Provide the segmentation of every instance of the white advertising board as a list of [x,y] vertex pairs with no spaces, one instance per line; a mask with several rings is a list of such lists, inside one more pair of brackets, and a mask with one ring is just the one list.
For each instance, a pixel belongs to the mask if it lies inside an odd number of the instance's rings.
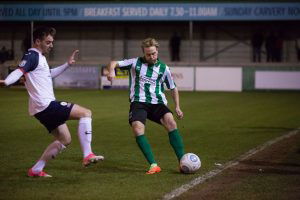
[[196,90],[199,91],[242,91],[242,68],[240,67],[197,67],[196,70]]
[[71,67],[70,67],[65,71],[54,79],[54,86],[57,88],[89,88],[98,89],[99,87],[99,67],[93,66],[73,66]]
[[256,71],[255,74],[255,88],[258,89],[300,89],[300,72],[294,71],[295,72],[279,71]]
[[194,67],[173,67],[171,68],[170,68],[172,75],[173,78],[176,84],[179,91],[193,91],[194,89]]
[[129,88],[129,78],[127,77],[116,77],[114,80],[113,78],[113,82],[108,81],[106,76],[101,76],[101,89],[125,89]]

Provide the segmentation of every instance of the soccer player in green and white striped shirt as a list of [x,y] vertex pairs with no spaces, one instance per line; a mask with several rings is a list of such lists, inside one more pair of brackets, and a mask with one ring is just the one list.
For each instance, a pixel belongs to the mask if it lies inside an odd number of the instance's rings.
[[142,43],[142,49],[144,56],[142,57],[127,59],[120,61],[111,61],[107,67],[108,71],[107,77],[109,81],[112,81],[115,76],[115,68],[120,66],[120,69],[129,70],[130,94],[130,102],[129,121],[136,139],[138,145],[150,165],[150,168],[147,172],[147,174],[152,174],[160,172],[161,170],[154,158],[151,147],[145,135],[145,127],[147,118],[155,122],[164,126],[168,132],[170,143],[174,150],[179,162],[184,153],[184,147],[182,138],[177,128],[177,125],[172,113],[167,106],[167,100],[164,93],[164,83],[171,91],[172,97],[174,101],[176,114],[179,120],[183,118],[183,113],[180,108],[179,101],[179,94],[169,68],[167,65],[158,59],[158,50],[159,44],[154,38],[147,38]]

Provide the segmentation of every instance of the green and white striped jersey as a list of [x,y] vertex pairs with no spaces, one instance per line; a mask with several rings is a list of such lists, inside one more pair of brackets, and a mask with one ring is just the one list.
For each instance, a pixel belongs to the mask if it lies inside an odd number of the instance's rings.
[[129,78],[130,100],[132,102],[144,102],[154,104],[163,104],[167,105],[167,100],[164,93],[164,82],[168,89],[174,89],[176,86],[171,74],[169,67],[164,63],[159,60],[158,59],[156,64],[149,64],[141,57],[136,58],[128,59],[117,62],[121,70],[129,70]]

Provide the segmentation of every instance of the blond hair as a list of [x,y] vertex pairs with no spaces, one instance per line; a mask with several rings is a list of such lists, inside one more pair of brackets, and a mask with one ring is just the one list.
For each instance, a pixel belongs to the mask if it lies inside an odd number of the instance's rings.
[[147,38],[142,41],[142,45],[141,45],[143,52],[144,50],[144,48],[155,46],[157,48],[159,47],[159,43],[153,38]]

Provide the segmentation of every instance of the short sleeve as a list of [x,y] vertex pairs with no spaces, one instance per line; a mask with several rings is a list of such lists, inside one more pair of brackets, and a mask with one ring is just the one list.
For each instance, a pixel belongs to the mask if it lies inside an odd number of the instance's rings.
[[166,74],[164,82],[165,82],[168,89],[173,89],[177,86],[176,85],[174,81],[170,70],[169,67],[166,66],[165,74],[166,72]]
[[135,62],[136,64],[137,58],[133,58],[131,59],[125,59],[117,62],[121,70],[122,69],[127,70],[131,69],[134,65]]
[[26,73],[34,70],[38,66],[38,62],[39,56],[37,52],[33,51],[29,51],[25,53],[19,65],[19,69],[21,69],[23,73]]

